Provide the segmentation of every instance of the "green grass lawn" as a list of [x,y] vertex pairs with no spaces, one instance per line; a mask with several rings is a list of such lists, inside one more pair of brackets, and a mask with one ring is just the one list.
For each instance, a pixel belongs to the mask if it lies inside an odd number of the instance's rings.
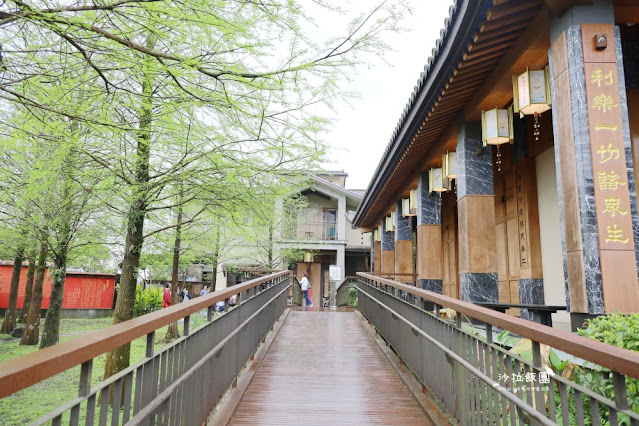
[[[80,366],[78,366],[0,400],[0,425],[16,425],[29,423],[36,420],[48,412],[53,410],[77,396],[80,370]],[[62,319],[60,327],[61,341],[79,338],[84,334],[105,328],[112,324],[111,317],[102,319]],[[9,341],[0,341],[0,362],[15,358],[38,350],[38,346],[19,346],[19,339],[13,339]],[[145,357],[146,337],[142,337],[132,342],[131,351],[131,365]],[[94,385],[102,380],[106,354],[94,359],[92,381]],[[163,346],[162,340],[166,333],[166,328],[156,331],[156,348]],[[7,335],[1,335],[0,339],[6,339]]]

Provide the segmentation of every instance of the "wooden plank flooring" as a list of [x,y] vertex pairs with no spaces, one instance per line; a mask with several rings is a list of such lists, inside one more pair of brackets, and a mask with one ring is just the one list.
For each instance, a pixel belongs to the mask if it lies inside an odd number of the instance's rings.
[[263,361],[230,422],[235,425],[255,425],[386,424],[391,425],[430,424],[427,417],[353,312],[333,312],[293,311],[289,315]]

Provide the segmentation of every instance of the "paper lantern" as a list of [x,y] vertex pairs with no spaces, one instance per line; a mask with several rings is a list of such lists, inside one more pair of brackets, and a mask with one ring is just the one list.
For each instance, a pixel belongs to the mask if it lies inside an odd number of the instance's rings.
[[449,179],[443,176],[442,168],[433,168],[435,169],[430,169],[429,174],[429,192],[444,192],[450,190],[450,183]]
[[523,115],[531,115],[540,114],[551,109],[552,100],[551,102],[550,81],[549,68],[547,66],[542,70],[528,70],[517,76],[513,76],[513,100],[514,112],[518,112]]
[[482,138],[484,146],[491,145],[499,145],[513,141],[513,112],[511,108],[505,109],[496,109],[481,112],[482,124]]
[[443,176],[449,179],[456,179],[458,175],[457,159],[457,155],[455,151],[451,152],[448,152],[442,156],[442,168]]

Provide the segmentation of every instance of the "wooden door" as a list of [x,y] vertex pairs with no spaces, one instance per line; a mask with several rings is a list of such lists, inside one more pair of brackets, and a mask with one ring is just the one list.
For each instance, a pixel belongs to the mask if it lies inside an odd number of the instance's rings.
[[311,263],[310,268],[309,279],[311,284],[312,302],[314,306],[319,307],[321,306],[321,284],[322,278],[321,263]]
[[[515,173],[510,169],[496,174],[494,179],[495,187],[495,224],[497,248],[498,271],[499,301],[505,303],[519,303],[519,241]],[[518,310],[510,310],[512,314],[518,315]]]
[[454,192],[442,194],[442,241],[443,283],[443,294],[458,299],[460,298],[459,289],[457,247],[457,201]]

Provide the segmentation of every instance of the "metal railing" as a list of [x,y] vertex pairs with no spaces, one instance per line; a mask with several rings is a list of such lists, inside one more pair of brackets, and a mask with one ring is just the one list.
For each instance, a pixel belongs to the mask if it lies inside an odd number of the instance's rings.
[[[639,377],[639,353],[633,352],[501,313],[469,303],[364,273],[358,273],[359,309],[422,382],[440,400],[442,404],[462,425],[481,424],[586,424],[639,425],[639,413],[630,410],[628,396],[628,384]],[[583,382],[548,366],[550,347],[577,363],[581,363],[582,372],[588,380],[597,379],[601,386],[590,386]],[[530,340],[529,356],[523,356],[522,351],[512,351],[493,337],[498,328]],[[441,308],[454,310],[454,320],[439,319]],[[464,324],[463,317],[471,318],[474,322]],[[407,300],[399,296],[400,291],[408,294]],[[434,313],[426,311],[432,306],[436,309]]]
[[390,273],[380,272],[378,273],[371,273],[371,275],[396,281],[406,284],[410,284],[415,285],[417,284],[417,274],[409,273]]
[[348,276],[340,283],[336,290],[336,307],[357,307],[357,290],[356,286],[358,278],[357,276]]
[[282,235],[283,239],[304,240],[337,240],[337,224],[333,221],[323,221],[319,222],[307,222],[294,225],[284,228]]
[[[146,315],[107,328],[0,364],[0,398],[4,397],[81,364],[78,397],[38,420],[35,424],[113,424],[199,424],[207,421],[209,415],[225,392],[236,380],[237,376],[285,309],[289,282],[289,271],[283,271],[259,278]],[[92,387],[91,382],[93,358],[146,335],[147,339],[146,358],[134,365]],[[155,330],[183,319],[183,336],[160,350],[154,348]],[[195,330],[190,330],[191,316],[203,310],[207,311],[207,322]],[[224,314],[213,317],[215,302],[225,301]],[[234,294],[238,294],[236,306],[229,310],[229,298]]]

